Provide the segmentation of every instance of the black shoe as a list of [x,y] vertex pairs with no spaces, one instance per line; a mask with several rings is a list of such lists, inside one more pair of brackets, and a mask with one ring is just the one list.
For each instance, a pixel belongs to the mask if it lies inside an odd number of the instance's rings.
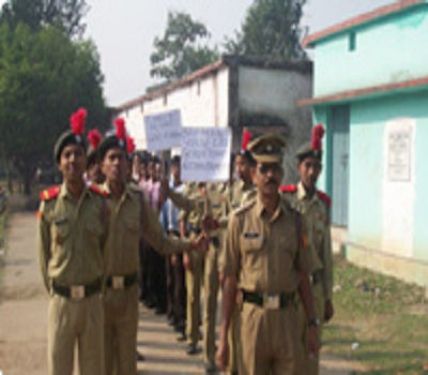
[[194,344],[188,344],[188,346],[186,350],[186,353],[189,355],[195,355],[199,353],[200,353],[201,349],[196,346],[198,345]]
[[158,315],[164,315],[166,313],[166,309],[162,308],[159,308],[159,307],[155,309],[155,314]]
[[204,367],[205,367],[205,373],[208,374],[213,374],[217,373],[217,368],[215,364],[210,362],[208,363],[206,363]]
[[137,351],[136,352],[136,358],[137,362],[141,362],[145,361],[145,358],[143,354]]

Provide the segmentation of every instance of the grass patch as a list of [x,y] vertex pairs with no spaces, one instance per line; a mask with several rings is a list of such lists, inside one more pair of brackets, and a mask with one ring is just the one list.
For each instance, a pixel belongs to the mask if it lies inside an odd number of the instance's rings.
[[338,257],[335,264],[335,290],[334,299],[336,314],[332,322],[324,327],[323,338],[326,352],[361,363],[370,369],[363,373],[373,375],[378,374],[386,375],[399,374],[428,374],[422,369],[428,361],[428,306],[423,288],[405,283],[390,277],[381,275],[355,266]]

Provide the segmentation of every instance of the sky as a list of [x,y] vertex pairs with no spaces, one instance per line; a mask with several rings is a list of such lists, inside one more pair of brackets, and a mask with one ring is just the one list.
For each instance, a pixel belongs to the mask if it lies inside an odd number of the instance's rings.
[[[150,76],[150,62],[149,58],[152,51],[153,41],[156,36],[162,36],[166,26],[167,15],[169,10],[184,11],[191,14],[193,18],[204,23],[211,33],[211,44],[221,44],[227,35],[231,36],[235,30],[239,28],[244,19],[246,11],[253,0],[87,0],[90,9],[86,19],[87,27],[85,37],[90,38],[95,42],[100,56],[101,66],[104,76],[104,95],[109,106],[116,106],[142,95],[147,87],[154,83]],[[308,0],[304,10],[305,13],[301,25],[309,27],[309,34],[353,16],[392,2],[394,0]]]

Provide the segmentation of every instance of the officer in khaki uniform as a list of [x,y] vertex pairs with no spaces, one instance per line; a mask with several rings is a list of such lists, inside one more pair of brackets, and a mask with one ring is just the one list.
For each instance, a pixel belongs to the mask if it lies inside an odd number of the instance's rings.
[[141,237],[146,241],[156,250],[162,254],[194,249],[200,246],[200,241],[183,241],[166,236],[156,215],[143,197],[142,192],[132,184],[127,183],[128,170],[127,157],[127,143],[129,139],[125,137],[124,121],[118,118],[115,123],[116,127],[116,134],[108,137],[100,144],[99,151],[102,171],[106,177],[105,190],[108,194],[107,200],[110,212],[109,232],[106,245],[106,289],[104,301],[105,323],[105,347],[106,375],[132,375],[137,373],[135,353],[138,321],[138,294],[139,242]]
[[[243,202],[245,197],[255,191],[251,176],[251,170],[255,165],[255,161],[251,154],[247,149],[247,143],[250,139],[250,133],[244,131],[243,140],[240,151],[235,158],[235,171],[238,177],[238,179],[233,180],[226,190],[227,205],[228,217],[232,211],[240,207]],[[227,372],[232,375],[238,374],[239,364],[238,366],[239,335],[239,324],[238,320],[239,316],[239,310],[235,309],[231,318],[231,325],[229,331],[229,362]],[[219,267],[220,273],[224,262],[224,246],[223,246],[219,262]]]
[[235,305],[238,288],[243,299],[240,316],[240,331],[242,348],[241,375],[273,375],[302,374],[302,341],[298,339],[296,297],[301,296],[307,316],[308,332],[308,345],[312,353],[317,354],[318,348],[317,329],[312,295],[308,275],[312,271],[313,263],[308,247],[309,239],[299,213],[291,208],[284,199],[280,198],[279,187],[282,176],[282,150],[286,143],[279,135],[267,134],[256,139],[249,144],[248,148],[257,162],[257,166],[253,172],[253,180],[257,188],[257,197],[233,213],[228,225],[225,253],[225,259],[222,272],[224,276],[223,301],[223,316],[217,360],[220,368],[224,370],[228,361],[228,342],[227,337],[231,316]]
[[[308,229],[311,233],[313,255],[319,265],[311,276],[312,287],[315,301],[315,307],[317,318],[321,323],[330,321],[334,313],[332,301],[333,273],[333,266],[329,215],[331,200],[326,194],[316,189],[316,183],[322,167],[321,163],[322,155],[321,141],[324,131],[320,124],[313,128],[311,141],[299,148],[297,155],[300,181],[297,185],[289,185],[281,188],[286,198],[305,218]],[[306,363],[305,375],[319,374],[319,357],[311,358],[306,351],[305,365]],[[306,325],[304,323],[304,312],[301,308],[302,322],[302,335],[305,340]]]
[[38,235],[38,245],[42,275],[47,290],[50,295],[48,314],[48,375],[72,375],[74,350],[77,343],[80,375],[104,375],[103,336],[104,316],[101,295],[103,271],[104,270],[103,249],[107,226],[105,200],[100,190],[93,186],[87,186],[83,179],[86,163],[86,143],[83,136],[86,112],[83,108],[71,116],[72,131],[65,132],[59,138],[54,149],[54,156],[64,180],[63,184],[49,189],[41,193],[41,203],[39,212]]

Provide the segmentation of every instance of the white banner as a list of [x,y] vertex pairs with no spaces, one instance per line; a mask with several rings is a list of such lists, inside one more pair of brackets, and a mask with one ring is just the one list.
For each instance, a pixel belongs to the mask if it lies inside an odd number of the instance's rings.
[[151,152],[166,150],[181,146],[181,133],[182,129],[181,120],[181,114],[179,110],[175,110],[154,115],[149,115],[144,117],[146,138],[146,149]]
[[208,182],[225,181],[229,179],[231,148],[231,133],[229,128],[204,128],[182,127],[182,179],[185,181]]

